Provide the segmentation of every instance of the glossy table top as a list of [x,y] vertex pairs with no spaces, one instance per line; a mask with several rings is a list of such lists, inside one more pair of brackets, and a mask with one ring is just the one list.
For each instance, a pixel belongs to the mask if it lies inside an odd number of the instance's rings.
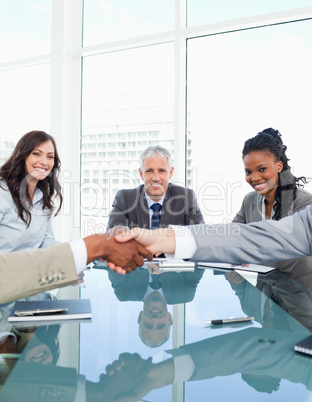
[[[312,401],[312,358],[295,352],[293,348],[294,344],[310,335],[312,330],[312,273],[301,276],[294,273],[296,281],[278,271],[263,275],[238,271],[225,272],[208,269],[197,269],[193,272],[165,272],[160,275],[161,291],[150,289],[150,294],[145,296],[150,273],[145,269],[138,269],[125,277],[103,269],[92,269],[86,273],[80,296],[91,300],[93,317],[91,322],[78,323],[74,322],[38,327],[35,332],[27,335],[30,340],[24,350],[21,343],[21,355],[11,372],[4,354],[0,355],[1,382],[5,383],[0,392],[0,401],[16,401],[20,399],[36,401],[115,400],[132,401],[140,400],[149,401],[260,401],[264,400],[281,401]],[[204,325],[207,320],[244,316],[255,317],[251,322],[219,325]],[[101,376],[121,354],[125,364],[113,374]],[[164,340],[169,327],[169,339]],[[138,320],[142,328],[140,337]]]

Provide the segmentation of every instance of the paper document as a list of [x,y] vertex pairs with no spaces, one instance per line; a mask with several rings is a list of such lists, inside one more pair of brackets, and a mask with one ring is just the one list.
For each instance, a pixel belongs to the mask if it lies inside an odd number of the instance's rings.
[[275,270],[275,268],[262,265],[254,264],[249,264],[248,266],[237,264],[222,263],[208,262],[198,262],[198,267],[201,268],[215,268],[225,270],[246,271],[254,272],[264,274],[268,273],[274,270]]

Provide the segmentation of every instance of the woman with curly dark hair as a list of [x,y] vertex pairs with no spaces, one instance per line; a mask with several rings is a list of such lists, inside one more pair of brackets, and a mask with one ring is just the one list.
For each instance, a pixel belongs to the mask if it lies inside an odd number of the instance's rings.
[[[52,136],[42,131],[31,131],[20,138],[12,154],[0,169],[0,251],[4,253],[28,249],[45,248],[56,243],[52,229],[51,218],[55,209],[57,214],[60,210],[62,203],[61,187],[58,179],[60,167],[60,162],[55,141]],[[56,197],[58,201],[58,206],[53,205]]]
[[[255,191],[247,194],[244,199],[240,210],[234,218],[233,222],[246,223],[260,221],[264,219],[280,220],[280,219],[293,214],[311,204],[312,204],[312,194],[302,188],[306,182],[305,177],[296,177],[291,173],[286,154],[287,147],[284,145],[279,131],[272,128],[267,128],[253,137],[245,141],[242,154],[245,170],[245,179]],[[285,262],[279,263],[286,272],[292,270],[294,264]],[[312,264],[311,257],[298,259],[312,270]],[[273,266],[279,266],[276,262]]]

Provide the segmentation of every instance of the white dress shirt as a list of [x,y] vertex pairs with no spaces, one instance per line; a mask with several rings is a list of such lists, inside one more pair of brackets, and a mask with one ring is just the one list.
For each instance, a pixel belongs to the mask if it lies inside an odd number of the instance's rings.
[[84,240],[80,238],[80,239],[73,240],[69,242],[69,244],[73,253],[74,261],[76,269],[78,276],[85,268],[86,270],[87,260],[87,251],[86,246]]

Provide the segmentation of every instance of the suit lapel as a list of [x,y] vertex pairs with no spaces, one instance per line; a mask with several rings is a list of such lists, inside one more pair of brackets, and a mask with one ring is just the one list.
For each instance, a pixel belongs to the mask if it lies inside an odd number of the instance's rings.
[[139,198],[138,213],[138,219],[139,223],[138,227],[145,228],[149,229],[150,225],[149,212],[147,203],[145,195],[144,185],[142,185],[139,190],[140,192]]
[[252,205],[253,210],[252,213],[251,217],[251,221],[261,221],[262,219],[262,214],[263,200],[263,196],[262,196],[258,194]]
[[[173,216],[173,211],[175,211],[175,206],[176,202],[175,198],[172,193],[171,185],[169,184],[164,200],[161,214],[160,219],[160,227],[167,226],[170,224],[171,217]],[[170,209],[168,212],[168,208]],[[170,202],[167,201],[170,200]]]

